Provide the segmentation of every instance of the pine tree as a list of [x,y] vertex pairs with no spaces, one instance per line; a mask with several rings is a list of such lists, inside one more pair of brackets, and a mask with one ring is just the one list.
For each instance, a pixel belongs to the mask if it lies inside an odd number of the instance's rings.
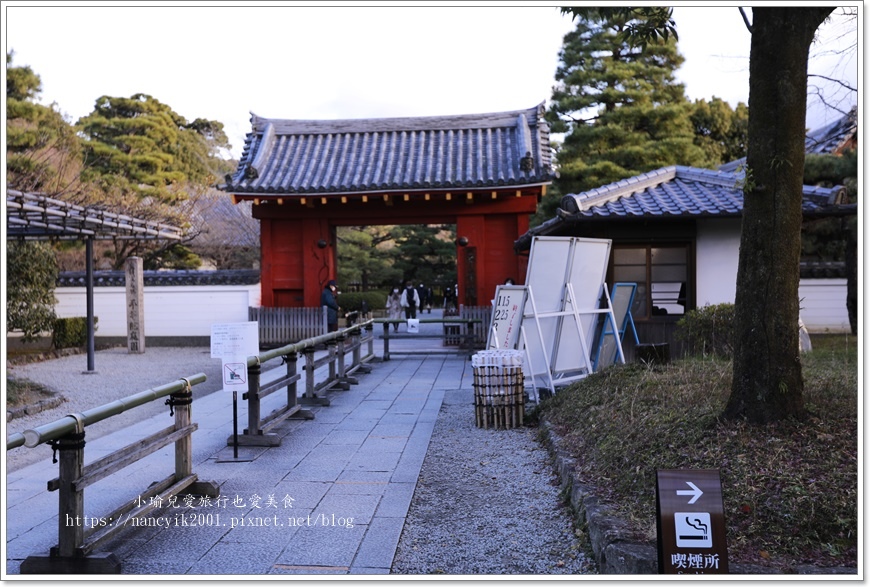
[[168,106],[146,94],[137,94],[129,98],[103,96],[96,101],[94,111],[76,124],[86,139],[85,146],[86,163],[91,177],[112,178],[118,183],[132,189],[142,197],[151,197],[170,203],[187,198],[186,183],[209,185],[225,170],[225,162],[215,156],[220,149],[228,147],[222,123],[198,119],[190,123]]
[[561,193],[576,193],[672,164],[711,167],[721,163],[721,154],[697,144],[693,118],[696,107],[686,99],[683,85],[676,82],[675,73],[683,60],[676,47],[676,37],[651,36],[644,45],[634,45],[630,36],[633,31],[644,30],[650,18],[643,12],[593,8],[574,10],[578,20],[576,29],[565,36],[548,118],[555,133],[568,132],[557,155],[560,177],[556,183]]

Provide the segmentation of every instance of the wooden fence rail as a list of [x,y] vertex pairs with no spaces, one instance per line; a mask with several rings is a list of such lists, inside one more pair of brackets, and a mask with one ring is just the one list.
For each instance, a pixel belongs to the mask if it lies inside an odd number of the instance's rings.
[[[111,553],[93,553],[94,549],[126,527],[126,521],[144,517],[169,498],[185,492],[192,495],[219,496],[218,483],[200,481],[192,471],[192,434],[198,426],[191,422],[192,386],[204,382],[207,376],[199,374],[147,390],[80,413],[70,415],[39,427],[11,435],[7,439],[7,450],[25,446],[31,448],[48,443],[59,457],[59,477],[48,482],[48,491],[58,491],[58,544],[46,555],[29,556],[20,565],[21,574],[91,574],[120,572],[120,561]],[[98,518],[107,522],[90,528],[85,524],[84,489],[97,481],[113,474],[171,443],[175,444],[175,471],[164,480],[153,484],[119,508]],[[85,466],[84,462],[85,430],[87,426],[166,396],[170,411],[175,417],[174,425],[130,444]]]
[[[474,319],[468,319],[457,317],[448,317],[444,318],[419,318],[419,324],[443,324],[443,334],[408,334],[390,333],[390,325],[407,323],[405,319],[374,319],[373,322],[383,324],[383,333],[380,337],[383,341],[383,361],[390,361],[391,354],[412,355],[453,354],[472,354],[475,348],[482,348],[483,344],[477,345],[476,340],[475,327],[478,321]],[[436,351],[431,348],[417,349],[390,350],[390,340],[421,340],[423,339],[440,339],[444,341],[445,349]],[[464,325],[466,332],[461,332]]]
[[[338,386],[347,389],[358,381],[350,376],[357,371],[367,372],[371,369],[366,363],[374,357],[372,320],[354,326],[280,347],[248,358],[248,392],[242,395],[248,406],[248,426],[241,434],[229,437],[228,443],[250,446],[279,446],[281,441],[279,436],[268,432],[273,426],[292,416],[311,419],[315,416],[311,411],[303,409],[303,405],[329,405],[329,399],[319,393]],[[285,375],[265,385],[261,384],[261,363],[282,356],[286,369]],[[261,417],[261,399],[281,389],[286,389],[286,403],[265,417]],[[315,370],[325,364],[329,365],[327,377],[320,382],[316,381]],[[327,355],[315,360],[315,350],[318,345],[326,345]],[[304,355],[303,373],[298,372],[297,365],[300,352]],[[305,378],[303,396],[298,396],[298,381]],[[351,353],[351,365],[347,365],[347,353]],[[367,352],[363,357],[362,348],[367,344]]]

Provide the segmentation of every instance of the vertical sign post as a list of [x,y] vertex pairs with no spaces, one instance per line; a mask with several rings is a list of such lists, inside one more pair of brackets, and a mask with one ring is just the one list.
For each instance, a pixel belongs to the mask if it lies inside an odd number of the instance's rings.
[[222,366],[221,370],[223,387],[223,391],[233,391],[233,445],[234,459],[238,459],[238,424],[237,395],[238,389],[247,390],[248,383],[247,358],[259,354],[258,322],[245,322],[238,323],[213,324],[211,334],[211,358],[221,358]]
[[127,329],[128,353],[145,353],[144,315],[144,284],[143,259],[139,257],[130,257],[125,261],[126,280]]
[[658,470],[657,475],[657,521],[659,572],[663,574],[728,574],[728,565],[724,513],[720,478],[718,470]]

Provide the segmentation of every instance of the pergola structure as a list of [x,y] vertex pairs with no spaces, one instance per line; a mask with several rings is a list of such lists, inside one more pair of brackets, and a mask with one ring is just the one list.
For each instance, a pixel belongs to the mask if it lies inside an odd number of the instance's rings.
[[181,240],[182,228],[114,213],[94,207],[84,207],[48,197],[41,194],[29,193],[9,189],[6,196],[6,240],[84,240],[86,247],[87,352],[88,372],[94,372],[94,337],[93,240]]

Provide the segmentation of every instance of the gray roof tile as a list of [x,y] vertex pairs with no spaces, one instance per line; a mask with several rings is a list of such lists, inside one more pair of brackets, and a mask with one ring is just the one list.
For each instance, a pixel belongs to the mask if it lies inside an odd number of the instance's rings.
[[239,166],[220,188],[238,195],[315,194],[434,189],[465,189],[532,185],[551,182],[555,176],[552,167],[548,125],[543,118],[545,107],[541,104],[531,109],[484,114],[429,117],[341,120],[298,120],[268,119],[252,115],[252,132],[248,134]]
[[[742,174],[679,166],[670,166],[578,194],[565,195],[560,202],[561,216],[574,218],[615,217],[738,216],[742,213],[743,197],[741,186]],[[805,186],[803,208],[805,212],[818,212],[826,208],[843,202],[843,188],[839,186],[832,188]]]

